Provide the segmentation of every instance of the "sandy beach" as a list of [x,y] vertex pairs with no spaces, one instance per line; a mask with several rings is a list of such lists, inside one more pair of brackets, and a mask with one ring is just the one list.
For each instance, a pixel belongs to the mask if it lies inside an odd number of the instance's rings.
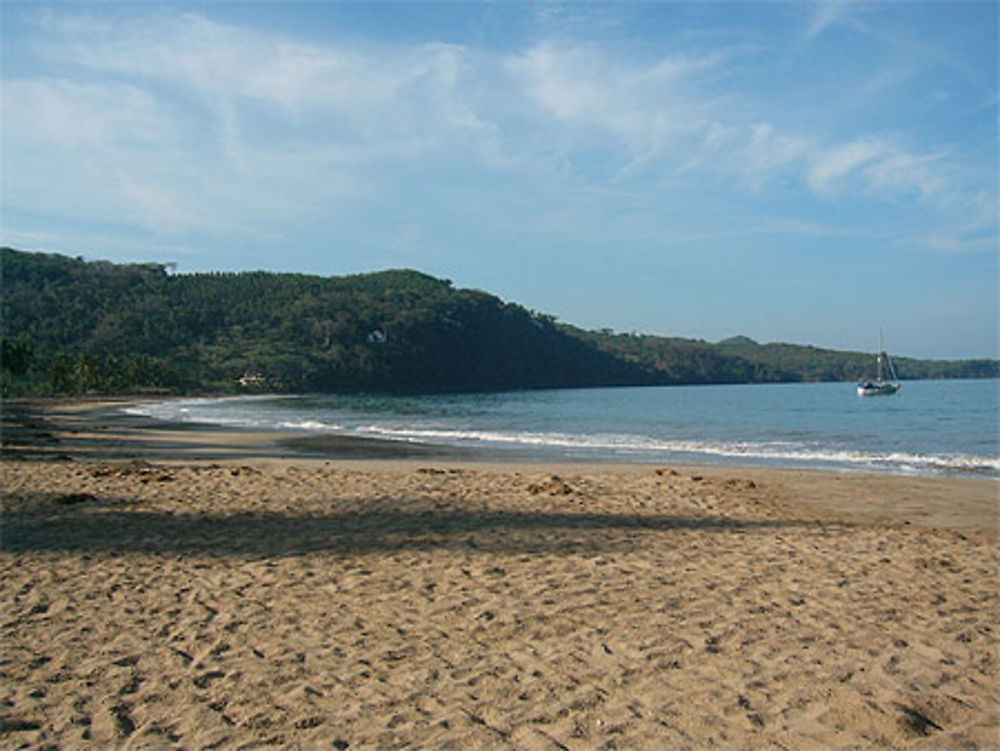
[[718,468],[591,465],[496,464],[416,446],[404,455],[381,443],[299,446],[288,435],[226,431],[111,417],[97,405],[49,404],[4,406],[0,615],[0,743],[4,748],[241,749],[993,749],[1000,746],[997,481],[960,478],[924,478]]

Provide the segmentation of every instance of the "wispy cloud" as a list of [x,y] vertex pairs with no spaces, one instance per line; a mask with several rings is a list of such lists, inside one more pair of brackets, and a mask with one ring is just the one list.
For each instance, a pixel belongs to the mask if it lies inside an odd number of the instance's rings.
[[808,171],[807,178],[811,187],[818,192],[827,192],[833,183],[855,172],[861,167],[886,155],[890,148],[883,143],[872,140],[860,140],[837,145],[824,153],[816,154]]
[[827,29],[842,24],[850,18],[850,13],[857,0],[817,0],[810,4],[812,8],[812,15],[806,28],[800,38],[800,42],[807,43],[819,36]]
[[168,113],[160,106],[155,98],[139,87],[125,84],[101,83],[80,83],[64,79],[41,77],[33,79],[6,81],[3,90],[7,113],[20,113],[18,117],[5,117],[4,126],[12,137],[32,142],[45,142],[66,149],[102,149],[159,144],[168,135],[165,126]]
[[382,141],[398,139],[411,143],[413,131],[430,118],[457,128],[470,123],[452,95],[459,83],[466,63],[462,46],[433,43],[401,48],[367,48],[345,45],[315,45],[274,34],[229,26],[192,13],[113,28],[101,39],[73,37],[55,41],[42,52],[53,59],[98,72],[130,77],[149,85],[168,85],[179,96],[200,95],[200,106],[216,116],[223,138],[236,132],[231,121],[243,113],[260,118],[266,127],[282,128],[282,137],[318,137],[310,128],[325,127],[325,136],[338,140]]
[[[741,119],[732,94],[723,94],[715,79],[724,78],[733,57],[727,50],[699,56],[677,55],[643,64],[625,65],[600,48],[564,43],[539,45],[509,59],[506,64],[532,105],[549,120],[540,124],[558,133],[560,148],[579,148],[582,161],[593,140],[604,135],[622,150],[618,171],[608,173],[620,177],[657,164],[675,171],[740,172],[755,191],[766,187],[769,181],[797,180],[821,197],[830,198],[840,191],[856,192],[858,188],[885,196],[915,193],[929,199],[953,187],[947,176],[947,156],[941,151],[928,154],[913,153],[886,134],[860,134],[843,141],[821,132],[803,132],[777,122],[757,122]],[[837,16],[822,16],[830,22]]]
[[937,173],[934,168],[936,163],[944,160],[944,154],[915,155],[903,152],[889,153],[882,159],[870,165],[865,171],[873,188],[898,194],[916,190],[923,197],[931,197],[949,188],[947,178]]
[[778,175],[785,175],[797,172],[801,163],[807,158],[812,147],[806,138],[789,133],[781,132],[770,123],[755,123],[747,127],[740,127],[737,131],[741,140],[746,139],[743,164],[746,176],[754,187],[758,189]]
[[[263,231],[277,219],[325,215],[353,202],[375,202],[400,186],[400,173],[419,174],[425,165],[476,174],[480,181],[560,182],[577,187],[643,189],[680,180],[727,182],[753,195],[793,183],[827,202],[863,192],[880,201],[912,200],[955,213],[980,187],[962,180],[947,148],[937,144],[915,149],[894,133],[835,133],[804,127],[780,108],[763,120],[741,88],[741,73],[766,51],[746,44],[686,49],[670,45],[653,55],[623,55],[618,47],[559,34],[504,53],[442,42],[387,44],[336,41],[310,42],[275,32],[226,24],[199,14],[158,13],[119,22],[49,11],[38,16],[43,32],[35,40],[35,53],[56,72],[4,81],[4,109],[20,116],[6,119],[5,149],[18,203],[30,210],[51,201],[53,190],[80,215],[96,210],[126,216],[143,228],[166,233]],[[853,17],[849,2],[817,3],[803,38],[810,40]],[[33,176],[61,174],[61,189]],[[965,208],[949,224],[968,227]]]
[[[12,193],[20,207],[37,209],[52,203],[53,193],[65,192],[63,205],[76,206],[79,215],[102,210],[157,232],[186,233],[199,228],[217,232],[263,232],[262,222],[322,211],[337,200],[368,200],[374,193],[379,174],[371,165],[396,165],[495,135],[456,93],[467,64],[462,47],[440,44],[384,49],[311,44],[218,23],[198,15],[166,16],[118,24],[86,22],[79,17],[48,14],[40,17],[47,33],[36,41],[36,54],[54,63],[65,77],[23,77],[3,82],[4,109],[21,115],[6,120],[7,162],[18,188]],[[61,187],[48,186],[49,176],[57,172]]]
[[511,75],[513,90],[527,96],[527,102],[542,117],[541,126],[559,131],[559,136],[611,135],[618,146],[627,150],[629,162],[638,155],[658,154],[709,128],[712,123],[713,111],[721,106],[716,95],[693,91],[711,80],[738,51],[718,50],[703,54],[674,54],[647,62],[626,64],[608,50],[589,44],[548,41],[508,57],[504,66]]

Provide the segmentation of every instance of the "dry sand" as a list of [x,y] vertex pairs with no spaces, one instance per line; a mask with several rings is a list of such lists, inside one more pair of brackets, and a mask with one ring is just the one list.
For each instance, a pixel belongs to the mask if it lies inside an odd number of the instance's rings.
[[942,480],[724,469],[515,465],[441,461],[325,461],[288,458],[269,437],[128,427],[70,429],[50,414],[45,423],[8,427],[1,474],[4,508],[0,570],[0,746],[5,748],[648,749],[996,749],[999,745],[997,482],[986,480]]

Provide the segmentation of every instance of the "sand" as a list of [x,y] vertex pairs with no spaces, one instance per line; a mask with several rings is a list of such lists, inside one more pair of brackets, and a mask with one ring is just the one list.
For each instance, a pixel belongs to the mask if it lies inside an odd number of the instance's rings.
[[299,458],[275,437],[130,423],[99,430],[50,411],[5,431],[0,606],[0,746],[5,748],[648,749],[993,749],[999,746],[997,482],[986,480],[928,479],[733,469],[511,464],[419,458],[369,461]]

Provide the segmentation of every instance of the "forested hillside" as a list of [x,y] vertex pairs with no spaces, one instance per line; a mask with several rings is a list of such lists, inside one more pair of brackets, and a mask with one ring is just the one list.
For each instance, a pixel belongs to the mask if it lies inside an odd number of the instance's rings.
[[[249,390],[418,392],[586,386],[847,379],[866,373],[872,357],[783,345],[758,345],[741,339],[717,345],[691,340],[583,331],[484,292],[454,288],[450,282],[409,270],[330,278],[298,274],[250,273],[171,274],[160,264],[113,264],[1,248],[4,386],[7,393],[62,393],[150,391],[183,393]],[[904,377],[996,376],[1000,370],[996,361],[949,363],[902,360]]]
[[161,265],[120,265],[3,249],[3,336],[7,342],[30,345],[34,362],[26,380],[36,389],[58,391],[161,389],[180,391],[234,391],[242,377],[247,388],[292,391],[444,391],[624,384],[650,380],[640,366],[620,360],[560,330],[551,319],[482,292],[454,289],[450,283],[408,270],[335,278],[264,272],[172,275]]

